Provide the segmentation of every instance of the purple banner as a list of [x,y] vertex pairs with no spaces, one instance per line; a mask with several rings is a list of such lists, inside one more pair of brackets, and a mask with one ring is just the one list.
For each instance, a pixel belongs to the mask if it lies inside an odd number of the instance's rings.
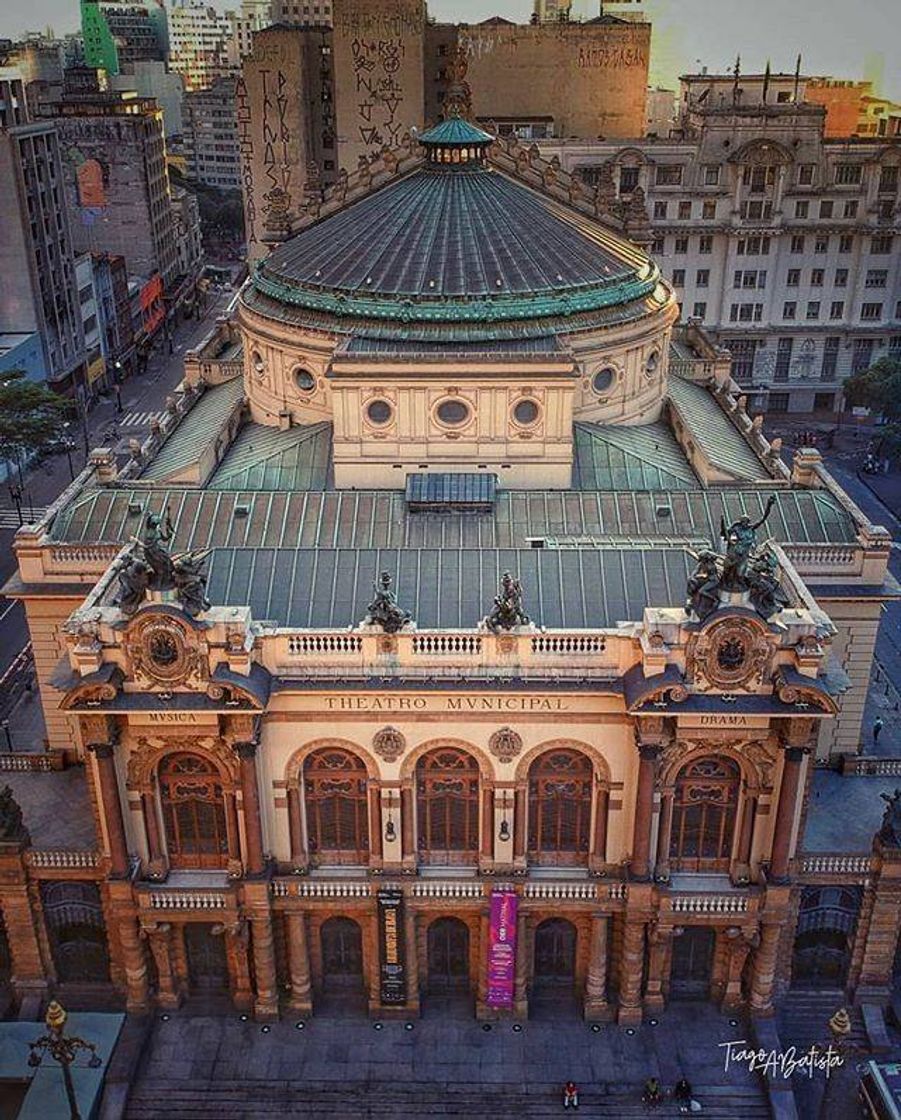
[[496,890],[491,893],[487,977],[487,1003],[489,1007],[513,1009],[516,942],[516,925],[518,898],[513,890]]

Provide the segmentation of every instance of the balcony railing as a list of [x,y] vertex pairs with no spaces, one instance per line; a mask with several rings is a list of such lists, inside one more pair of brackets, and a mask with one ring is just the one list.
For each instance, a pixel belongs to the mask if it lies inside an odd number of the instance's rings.
[[824,853],[820,854],[801,856],[799,862],[801,875],[831,875],[843,877],[850,876],[865,876],[869,874],[871,869],[871,855],[846,855],[839,853]]
[[28,865],[34,868],[58,871],[65,870],[82,870],[95,869],[99,867],[103,858],[102,853],[92,850],[55,850],[31,849],[26,854],[25,860]]

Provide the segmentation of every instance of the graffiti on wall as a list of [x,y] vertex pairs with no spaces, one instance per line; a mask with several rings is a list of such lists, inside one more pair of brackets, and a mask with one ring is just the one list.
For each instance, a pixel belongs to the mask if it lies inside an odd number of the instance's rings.
[[373,39],[355,38],[351,45],[355,89],[358,96],[356,125],[360,139],[365,147],[377,151],[385,145],[392,147],[399,145],[402,132],[402,123],[399,112],[404,102],[404,90],[397,77],[404,61],[405,45],[401,38]]
[[244,76],[237,79],[236,92],[236,113],[245,217],[245,234],[248,244],[257,243],[255,224],[257,214],[254,193],[253,170],[253,160],[254,150],[250,101]]

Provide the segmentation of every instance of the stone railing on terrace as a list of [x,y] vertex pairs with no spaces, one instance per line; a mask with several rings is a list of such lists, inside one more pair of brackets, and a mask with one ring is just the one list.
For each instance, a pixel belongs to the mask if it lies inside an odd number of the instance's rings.
[[59,542],[51,542],[43,550],[43,569],[45,574],[52,575],[81,576],[92,581],[104,572],[121,549],[120,544],[82,544]]
[[44,753],[36,753],[0,752],[0,771],[7,772],[45,772],[65,769],[65,750],[55,749]]
[[841,544],[823,543],[797,544],[785,543],[782,548],[800,574],[807,576],[828,576],[832,575],[851,576],[861,575],[863,568],[863,547],[859,544]]
[[696,893],[676,892],[665,894],[661,897],[661,907],[679,915],[736,915],[745,914],[756,907],[756,901],[746,893],[737,893],[698,892]]
[[498,677],[541,676],[551,677],[615,676],[620,668],[618,642],[613,640],[614,633],[597,630],[539,630],[530,626],[497,634],[479,629],[422,631],[413,628],[388,636],[379,629],[363,627],[355,631],[264,631],[263,662],[276,675],[290,676],[294,673],[321,677],[383,675],[389,668],[392,673],[402,669],[405,676],[432,675],[436,669],[449,676],[467,676],[482,670]]
[[901,776],[901,758],[888,756],[883,757],[877,756],[842,754],[840,770],[843,775],[855,774],[879,776]]
[[206,889],[151,889],[146,895],[150,908],[156,910],[190,911],[195,910],[217,910],[226,909],[231,897],[225,890],[221,891]]
[[240,335],[233,321],[227,316],[217,317],[215,326],[196,347],[186,351],[184,357],[185,383],[193,388],[201,384],[213,386],[225,383],[243,374],[243,355]]
[[[582,902],[598,903],[604,901],[624,902],[626,898],[628,886],[624,883],[607,884],[590,881],[527,880],[522,885],[521,894],[523,899],[556,902]],[[379,883],[362,879],[316,879],[276,878],[271,885],[272,895],[277,898],[299,898],[324,901],[355,898],[368,898],[378,890]],[[495,888],[512,885],[497,880],[472,878],[443,880],[420,877],[404,886],[411,899],[473,900],[489,896]]]
[[847,880],[852,877],[856,882],[870,875],[872,858],[870,854],[858,855],[849,855],[841,853],[818,853],[814,854],[802,854],[797,861],[797,870],[802,877],[828,877],[840,880]]
[[102,853],[94,850],[59,850],[29,849],[25,855],[25,863],[34,869],[55,871],[72,870],[84,871],[98,869],[101,865],[104,858]]

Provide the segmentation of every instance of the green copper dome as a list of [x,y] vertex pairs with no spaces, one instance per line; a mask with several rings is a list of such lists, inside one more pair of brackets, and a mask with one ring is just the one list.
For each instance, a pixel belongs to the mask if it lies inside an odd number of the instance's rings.
[[454,146],[483,145],[492,143],[495,137],[458,116],[452,116],[437,125],[420,134],[417,138],[419,143],[428,146]]

